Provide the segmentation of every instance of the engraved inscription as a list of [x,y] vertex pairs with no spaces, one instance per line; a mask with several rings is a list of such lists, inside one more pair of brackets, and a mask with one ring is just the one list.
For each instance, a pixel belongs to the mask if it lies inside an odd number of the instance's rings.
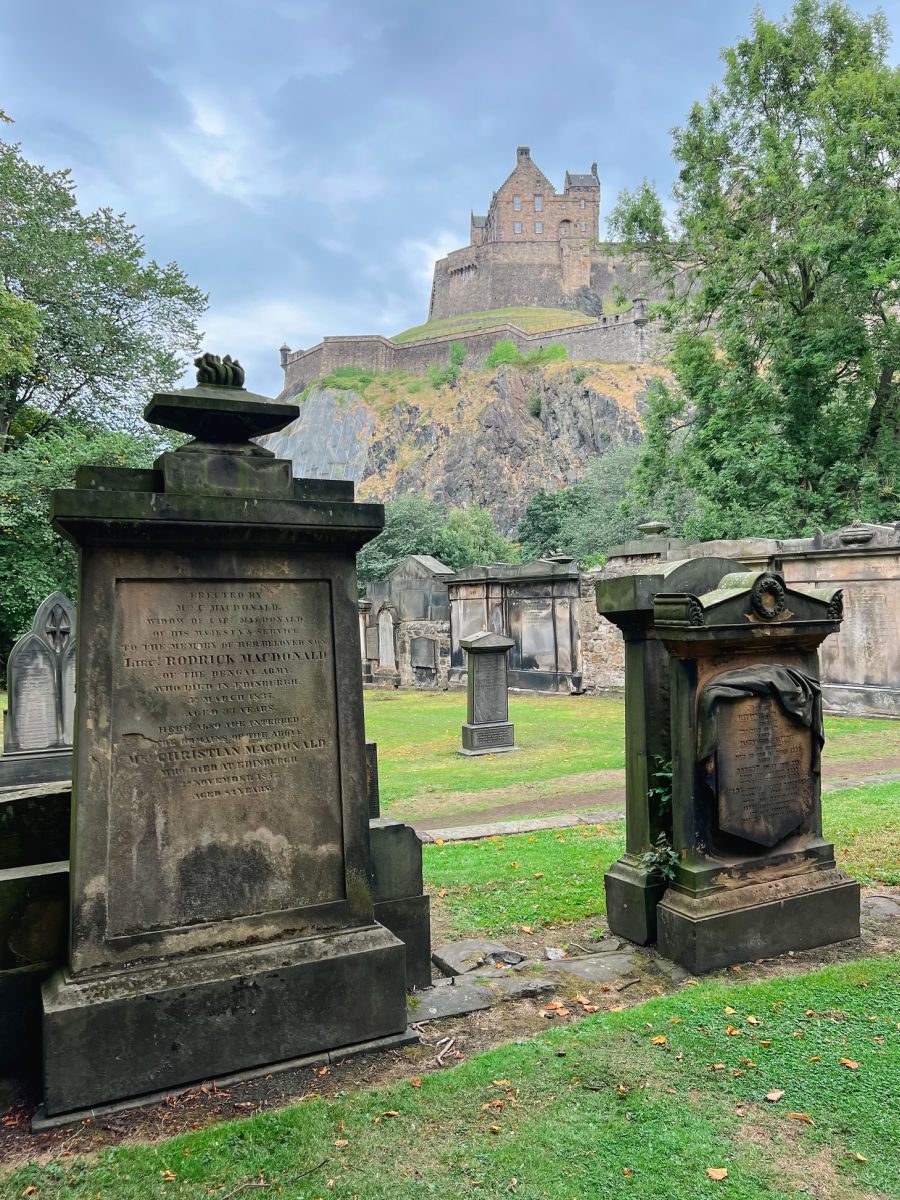
[[754,698],[732,703],[720,703],[717,710],[718,748],[717,753],[719,824],[722,830],[765,846],[772,846],[792,832],[808,817],[813,807],[812,733],[785,714],[774,699]]
[[473,671],[474,703],[473,723],[478,724],[506,721],[508,714],[507,673],[506,653],[494,653],[472,654],[469,659],[469,670]]
[[479,749],[489,747],[512,746],[514,737],[512,725],[507,725],[500,728],[483,728],[473,730],[471,738],[473,746]]
[[108,931],[115,935],[285,910],[343,899],[344,885],[330,589],[326,581],[170,581],[124,580],[117,587],[117,655],[113,670],[111,795],[109,841]]

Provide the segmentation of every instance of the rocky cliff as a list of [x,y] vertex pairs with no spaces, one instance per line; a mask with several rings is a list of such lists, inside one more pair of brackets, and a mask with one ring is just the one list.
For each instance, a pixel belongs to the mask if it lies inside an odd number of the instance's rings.
[[351,478],[357,483],[359,499],[385,500],[413,490],[450,507],[478,503],[490,510],[500,531],[512,535],[530,497],[541,487],[553,489],[578,481],[588,460],[614,447],[641,440],[641,415],[650,383],[665,372],[650,364],[554,362],[532,370],[505,366],[493,370],[461,371],[456,381],[437,386],[425,379],[396,372],[357,382],[357,390],[312,387],[298,399],[302,413],[287,429],[260,440],[280,457],[292,458],[297,477]]

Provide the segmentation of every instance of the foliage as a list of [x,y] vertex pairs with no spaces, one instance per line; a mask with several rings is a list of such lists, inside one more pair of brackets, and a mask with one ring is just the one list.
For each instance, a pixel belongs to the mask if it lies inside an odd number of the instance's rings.
[[900,70],[887,64],[888,29],[881,13],[865,19],[837,1],[799,0],[781,24],[756,14],[751,35],[726,52],[723,80],[674,133],[674,155],[680,166],[671,223],[659,195],[647,184],[622,196],[611,218],[612,236],[643,256],[666,295],[660,312],[673,337],[674,387],[659,386],[649,405],[646,447],[637,482],[644,500],[654,505],[661,480],[675,481],[699,499],[684,531],[698,537],[802,534],[819,524],[838,526],[857,516],[877,521],[896,518],[900,487],[900,123]]
[[529,393],[528,398],[528,409],[531,415],[536,418],[540,418],[542,407],[542,394],[539,388],[534,387]]
[[385,527],[381,534],[361,550],[356,561],[360,583],[385,579],[410,554],[427,554],[435,556],[455,570],[470,565],[502,559],[508,561],[515,557],[515,547],[495,530],[490,514],[478,505],[454,509],[447,515],[442,507],[416,494],[409,493],[385,504]]
[[164,266],[146,258],[142,239],[124,217],[104,208],[85,215],[77,207],[69,171],[50,171],[25,159],[16,146],[0,141],[0,288],[37,309],[40,324],[28,359],[0,366],[0,449],[4,446],[11,421],[26,404],[50,416],[70,415],[125,428],[152,392],[175,383],[184,370],[185,358],[198,347],[197,320],[206,307],[206,298],[174,263]]
[[544,347],[540,347],[523,354],[512,339],[501,339],[493,346],[486,359],[486,365],[492,369],[502,365],[509,365],[527,368],[532,368],[549,362],[565,360],[567,356],[567,349],[562,343],[552,342]]
[[524,558],[539,557],[558,549],[586,564],[597,563],[611,546],[637,536],[637,526],[643,518],[642,511],[633,495],[633,478],[639,455],[638,447],[624,446],[612,450],[591,462],[582,480],[573,486],[550,493],[542,489],[532,497],[517,530]]
[[456,571],[471,565],[498,562],[513,562],[518,560],[517,547],[496,530],[490,512],[475,503],[469,506],[452,509],[436,540],[434,553],[437,558]]
[[659,879],[668,882],[674,881],[679,858],[678,854],[672,847],[665,832],[660,832],[652,848],[640,856],[640,864],[648,872],[648,876],[654,876]]
[[362,396],[367,388],[376,378],[376,372],[352,365],[336,367],[332,372],[319,381],[322,388],[338,390],[351,390]]
[[428,366],[429,380],[435,388],[447,385],[453,386],[458,380],[461,368],[466,356],[467,351],[464,343],[455,340],[450,343],[449,364],[446,368],[440,368],[435,365]]
[[657,812],[661,817],[671,812],[672,798],[673,764],[659,755],[653,755],[654,769],[652,775],[652,784],[648,789],[648,800],[656,806]]
[[21,299],[0,286],[0,379],[26,373],[32,368],[35,360],[35,346],[42,327],[42,320],[36,307],[28,301]]
[[50,521],[50,497],[54,489],[74,486],[76,468],[88,464],[145,467],[151,463],[156,446],[150,434],[140,438],[121,432],[114,432],[66,422],[38,436],[24,438],[0,457],[0,663],[4,664],[14,641],[29,627],[37,607],[53,590],[61,590],[74,600],[76,587],[76,557],[71,545],[53,530]]

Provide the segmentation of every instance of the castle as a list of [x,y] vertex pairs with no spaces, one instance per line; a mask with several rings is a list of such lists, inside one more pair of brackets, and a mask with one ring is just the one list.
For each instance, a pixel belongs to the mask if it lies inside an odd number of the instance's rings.
[[589,174],[566,173],[561,194],[532,160],[529,147],[517,148],[515,169],[493,195],[487,215],[471,215],[470,244],[436,262],[428,320],[517,306],[577,308],[599,317],[621,289],[629,298],[645,292],[645,282],[633,268],[600,244],[600,211],[601,189],[595,162]]

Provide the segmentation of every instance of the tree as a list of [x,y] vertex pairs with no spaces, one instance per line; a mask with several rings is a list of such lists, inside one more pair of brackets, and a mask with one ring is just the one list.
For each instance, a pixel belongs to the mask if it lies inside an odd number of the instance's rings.
[[522,557],[526,560],[535,559],[564,548],[564,529],[569,511],[578,505],[578,495],[576,488],[572,487],[550,492],[543,488],[538,490],[530,500],[517,529]]
[[0,662],[4,667],[13,642],[30,626],[35,610],[44,598],[58,588],[74,600],[77,576],[75,552],[69,543],[54,532],[50,523],[50,499],[53,489],[74,486],[76,468],[85,464],[140,467],[150,466],[157,446],[151,434],[138,438],[124,433],[90,429],[72,422],[56,424],[52,431],[22,440],[0,456]]
[[42,327],[41,315],[33,304],[16,296],[0,287],[0,378],[26,374],[34,365],[36,343]]
[[357,557],[357,569],[360,584],[384,579],[410,554],[431,554],[444,520],[443,510],[437,505],[416,494],[409,493],[385,504],[385,526],[380,535],[362,548]]
[[[206,307],[206,298],[174,263],[163,266],[145,257],[143,242],[132,225],[106,207],[85,215],[78,208],[69,171],[49,171],[24,159],[16,145],[0,142],[0,286],[17,301],[32,306],[40,323],[28,358],[11,361],[0,354],[0,450],[5,449],[11,422],[27,404],[52,417],[73,415],[125,428],[152,391],[174,384],[185,367],[185,355],[195,351],[199,340],[197,321]],[[28,321],[23,310],[19,310],[17,322]]]
[[663,481],[695,490],[699,509],[687,525],[694,536],[792,535],[859,516],[874,520],[896,519],[900,487],[900,72],[887,64],[888,33],[883,15],[863,19],[841,3],[800,0],[780,25],[756,13],[752,34],[724,53],[724,80],[672,135],[679,168],[671,221],[652,186],[622,196],[610,220],[611,234],[643,257],[666,294],[661,313],[672,338],[675,385],[658,389],[650,401],[638,489],[651,506]]
[[434,544],[433,554],[448,566],[458,571],[466,566],[496,562],[512,562],[517,560],[518,554],[515,545],[496,530],[491,514],[484,508],[476,504],[452,509]]

